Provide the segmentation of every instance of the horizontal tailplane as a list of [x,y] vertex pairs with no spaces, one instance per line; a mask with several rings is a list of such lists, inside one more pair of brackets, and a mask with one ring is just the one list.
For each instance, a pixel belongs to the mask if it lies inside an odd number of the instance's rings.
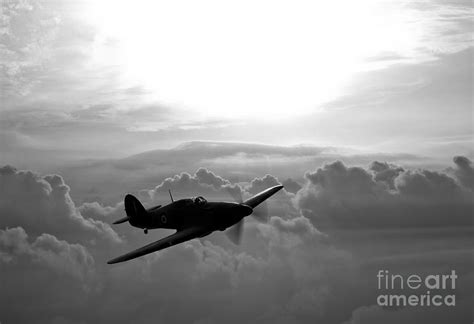
[[126,222],[130,220],[130,217],[126,216],[126,217],[120,219],[112,223],[115,224],[120,224]]

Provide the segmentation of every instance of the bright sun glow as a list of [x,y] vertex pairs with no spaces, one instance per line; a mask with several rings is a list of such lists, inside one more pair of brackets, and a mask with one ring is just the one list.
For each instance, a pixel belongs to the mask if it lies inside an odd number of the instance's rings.
[[367,58],[386,53],[408,55],[415,48],[417,35],[410,27],[409,16],[386,3],[381,7],[370,1],[219,1],[114,1],[96,1],[90,17],[100,31],[96,60],[119,64],[123,69],[123,81],[128,84],[139,84],[150,90],[155,100],[173,107],[188,109],[201,116],[220,118],[283,118],[290,115],[306,113],[317,110],[321,104],[341,94],[342,87],[356,72],[367,68]]

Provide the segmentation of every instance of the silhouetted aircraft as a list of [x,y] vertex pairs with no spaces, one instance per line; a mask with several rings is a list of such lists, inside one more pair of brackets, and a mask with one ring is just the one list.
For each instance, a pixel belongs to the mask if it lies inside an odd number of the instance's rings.
[[239,202],[209,202],[201,196],[174,201],[170,191],[171,203],[165,206],[160,205],[146,210],[136,197],[129,194],[125,195],[124,203],[127,216],[113,223],[120,224],[128,221],[132,226],[144,229],[145,234],[151,229],[161,228],[178,230],[176,233],[128,253],[108,261],[108,265],[129,260],[179,244],[192,239],[206,236],[217,230],[223,231],[229,228],[226,232],[227,236],[237,245],[240,241],[244,218],[251,214],[260,219],[263,215],[254,208],[284,187],[279,185],[267,189],[244,201],[241,196],[233,197]]

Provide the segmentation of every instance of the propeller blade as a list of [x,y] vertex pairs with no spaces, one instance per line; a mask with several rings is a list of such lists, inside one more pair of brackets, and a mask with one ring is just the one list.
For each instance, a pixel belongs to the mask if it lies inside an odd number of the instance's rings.
[[243,227],[244,220],[243,219],[228,229],[225,233],[227,236],[234,244],[239,245],[241,240]]
[[234,199],[234,201],[238,203],[242,203],[243,201],[242,192],[240,186],[236,185],[232,186],[227,186],[225,187],[230,196]]
[[255,208],[253,210],[252,216],[259,221],[265,223],[267,222],[269,217],[268,206],[267,202],[263,202]]

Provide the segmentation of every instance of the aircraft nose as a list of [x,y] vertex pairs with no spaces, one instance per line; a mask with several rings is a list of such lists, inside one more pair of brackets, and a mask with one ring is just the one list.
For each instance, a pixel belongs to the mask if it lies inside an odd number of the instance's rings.
[[250,215],[253,211],[253,209],[251,207],[244,204],[240,204],[240,209],[242,213],[243,213],[245,217],[246,216]]

